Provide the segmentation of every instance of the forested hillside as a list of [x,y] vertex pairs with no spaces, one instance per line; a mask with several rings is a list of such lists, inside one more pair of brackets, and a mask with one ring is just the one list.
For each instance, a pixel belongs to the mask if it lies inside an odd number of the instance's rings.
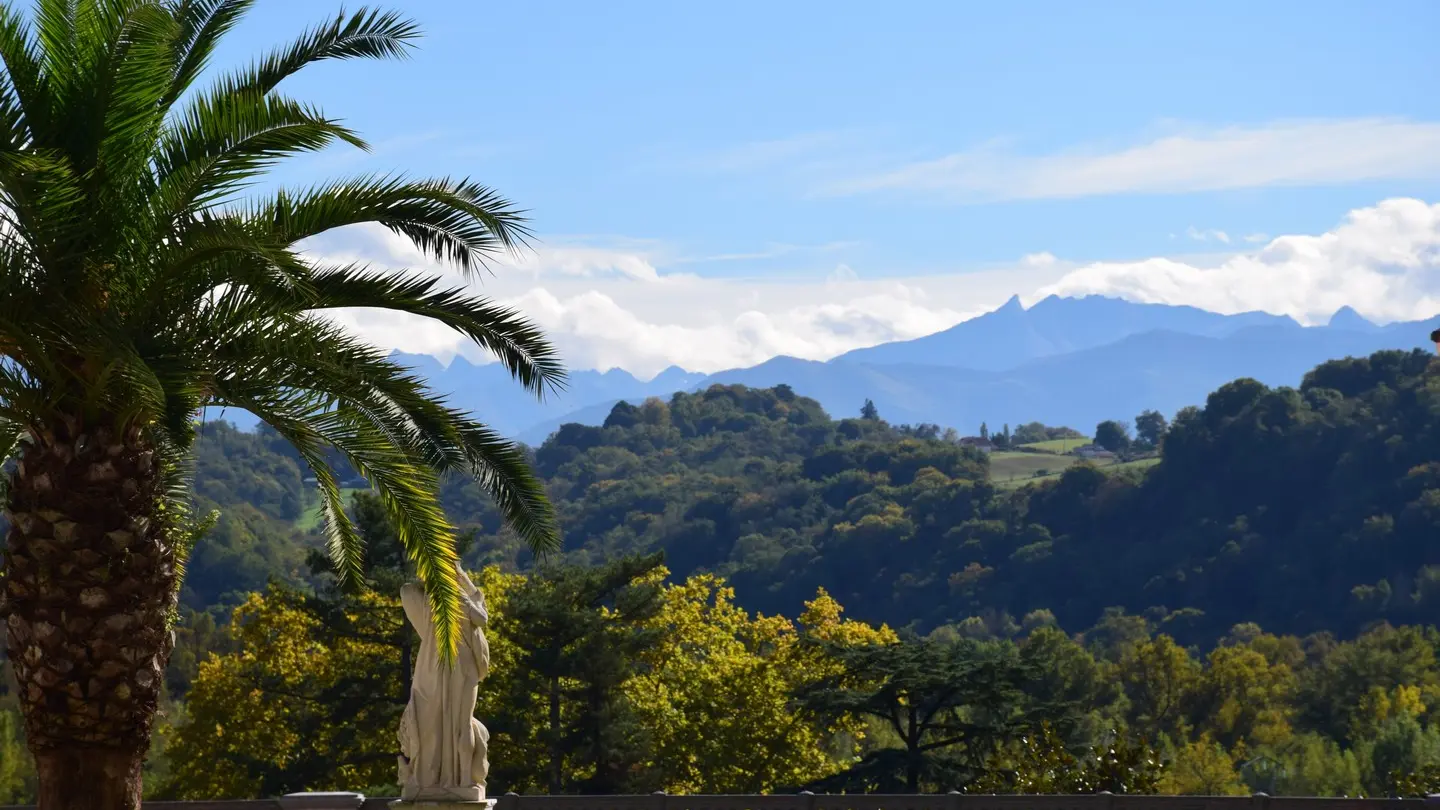
[[[821,586],[863,618],[926,629],[958,622],[1004,635],[1032,611],[1049,610],[1072,631],[1090,626],[1110,607],[1149,613],[1184,640],[1214,639],[1242,620],[1287,633],[1331,630],[1350,635],[1372,621],[1410,622],[1433,612],[1440,561],[1427,544],[1440,519],[1440,438],[1437,434],[1437,386],[1424,353],[1385,352],[1321,365],[1296,388],[1271,389],[1249,380],[1235,381],[1175,416],[1156,467],[1113,474],[1081,464],[1054,481],[1006,492],[988,480],[986,457],[927,427],[897,428],[877,419],[833,418],[783,386],[763,391],[730,386],[614,410],[603,428],[567,425],[536,450],[536,460],[562,513],[568,551],[577,558],[596,560],[631,552],[663,550],[677,575],[707,569],[730,576],[743,605],[791,615]],[[514,544],[488,532],[497,522],[481,505],[453,492],[446,501],[455,519],[480,525],[483,560],[516,562]]]
[[[1113,607],[1148,615],[1184,641],[1211,641],[1245,620],[1288,634],[1328,630],[1351,636],[1368,623],[1429,621],[1440,598],[1440,560],[1427,541],[1440,529],[1440,385],[1424,353],[1382,352],[1367,358],[1332,361],[1312,370],[1298,387],[1271,389],[1249,380],[1234,381],[1174,417],[1155,467],[1112,471],[1079,464],[1056,478],[1019,489],[999,487],[989,479],[987,456],[930,426],[893,426],[878,418],[834,418],[784,386],[761,390],[732,386],[615,408],[602,428],[567,424],[534,452],[561,515],[568,560],[588,563],[661,550],[677,578],[703,570],[727,576],[746,607],[793,616],[823,586],[860,618],[920,629],[964,624],[964,632],[1007,635],[1034,611],[1050,611],[1067,630],[1083,631]],[[302,575],[305,547],[316,545],[313,498],[301,465],[272,432],[241,433],[217,421],[206,425],[199,464],[199,501],[223,513],[217,528],[197,547],[186,582],[188,605],[232,604],[273,576],[292,581]],[[453,521],[477,534],[469,563],[525,568],[530,562],[476,489],[455,480],[445,487],[444,504]]]
[[[1021,488],[991,478],[992,457],[935,426],[891,426],[875,408],[838,420],[785,386],[760,390],[731,385],[615,408],[602,428],[568,424],[533,452],[565,529],[564,565],[518,578],[533,565],[474,486],[448,481],[442,495],[472,569],[483,569],[499,618],[492,638],[504,662],[481,713],[495,722],[497,785],[575,792],[671,790],[906,789],[895,733],[854,713],[826,714],[838,695],[824,672],[905,678],[905,667],[988,667],[1004,690],[963,699],[1007,701],[1007,723],[935,751],[928,789],[1095,791],[1105,785],[1133,790],[1413,795],[1440,785],[1440,661],[1434,618],[1440,594],[1440,560],[1430,540],[1440,528],[1440,371],[1425,353],[1390,352],[1322,364],[1293,389],[1236,380],[1173,418],[1153,466],[1075,467]],[[221,516],[192,554],[167,688],[171,704],[146,783],[160,796],[252,796],[361,785],[383,794],[394,767],[389,734],[402,707],[411,639],[393,598],[405,566],[373,496],[353,503],[372,553],[369,593],[341,595],[321,569],[316,504],[299,461],[270,430],[246,433],[215,420],[202,427],[196,504]],[[612,736],[588,737],[561,751],[533,721],[550,692],[529,653],[567,644],[555,627],[595,642],[546,678],[567,680],[566,718],[627,717]],[[0,693],[0,797],[23,799],[32,783],[19,752],[13,695]],[[786,730],[783,756],[726,770],[721,764]],[[663,752],[727,723],[722,747],[686,753],[693,769]],[[1122,782],[1104,782],[1093,769],[1118,757],[1128,763]],[[1065,783],[1045,781],[1055,757],[1067,758]],[[748,710],[736,714],[725,688],[745,689]],[[898,636],[910,639],[890,652],[865,643]],[[568,779],[557,783],[543,763],[564,761]],[[821,655],[814,634],[844,643]],[[625,603],[634,616],[596,610]]]

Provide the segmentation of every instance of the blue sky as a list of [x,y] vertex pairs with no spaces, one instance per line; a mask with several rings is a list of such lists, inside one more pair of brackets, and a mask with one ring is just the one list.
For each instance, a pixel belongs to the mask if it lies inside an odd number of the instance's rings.
[[[408,62],[323,65],[285,87],[359,129],[377,147],[372,155],[327,154],[283,168],[280,180],[299,183],[348,172],[387,170],[476,176],[532,211],[542,251],[524,263],[525,289],[503,283],[495,293],[536,307],[563,346],[605,327],[578,324],[574,300],[599,295],[651,327],[686,325],[673,309],[730,295],[714,314],[716,328],[756,332],[754,351],[705,360],[652,347],[650,362],[581,353],[583,363],[648,369],[666,358],[691,366],[746,361],[786,348],[734,319],[753,311],[780,325],[805,301],[804,283],[900,282],[932,317],[852,306],[882,288],[858,289],[840,318],[867,320],[849,332],[859,342],[905,337],[1055,282],[1021,257],[1048,253],[1056,270],[1167,257],[1208,269],[1283,235],[1321,235],[1386,199],[1440,199],[1440,60],[1432,40],[1440,25],[1440,5],[1433,2],[1134,2],[977,4],[950,2],[867,3],[481,2],[406,0],[402,8],[428,32]],[[227,44],[221,63],[264,50],[339,7],[308,0],[263,3]],[[630,261],[659,276],[688,275],[716,281],[699,299],[642,291]],[[1269,302],[1263,290],[1232,305],[1323,311],[1334,298]],[[406,258],[359,237],[322,246],[391,260]],[[849,347],[797,334],[797,353],[820,357]],[[1376,318],[1402,315],[1382,298],[1350,301]],[[1434,268],[1426,239],[1406,242]],[[1135,296],[1186,298],[1186,292],[1148,290]],[[789,304],[743,303],[775,293]]]

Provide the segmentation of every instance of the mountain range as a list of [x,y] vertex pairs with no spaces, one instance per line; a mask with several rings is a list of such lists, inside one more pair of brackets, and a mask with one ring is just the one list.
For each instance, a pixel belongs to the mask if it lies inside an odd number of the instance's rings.
[[[1440,318],[1379,326],[1345,306],[1323,326],[1303,326],[1289,317],[1260,312],[1221,314],[1186,306],[1136,303],[1108,297],[1047,298],[1026,309],[1017,296],[993,311],[929,336],[858,349],[824,362],[779,356],[753,367],[701,374],[674,367],[643,381],[622,370],[571,372],[565,392],[539,401],[521,389],[498,364],[475,365],[458,357],[447,366],[427,355],[394,355],[425,377],[455,405],[469,409],[501,433],[537,445],[564,422],[600,425],[618,401],[635,402],[724,383],[763,387],[785,384],[839,416],[853,414],[869,398],[891,423],[933,423],[969,434],[985,422],[995,428],[1035,421],[1087,430],[1104,419],[1130,419],[1147,408],[1169,415],[1187,405],[1201,405],[1209,392],[1237,377],[1251,377],[1270,385],[1296,385],[1307,370],[1328,359],[1367,355],[1377,350],[1429,347],[1428,336]],[[231,410],[222,416],[242,427],[252,427],[255,418]]]

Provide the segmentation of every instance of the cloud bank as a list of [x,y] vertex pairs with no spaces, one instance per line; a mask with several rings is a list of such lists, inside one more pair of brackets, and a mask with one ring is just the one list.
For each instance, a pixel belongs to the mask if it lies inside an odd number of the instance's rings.
[[[752,365],[780,354],[822,360],[855,348],[930,334],[997,306],[1014,293],[1030,304],[1047,295],[1106,294],[1140,302],[1187,304],[1225,313],[1258,309],[1320,324],[1344,304],[1377,321],[1421,319],[1440,312],[1440,206],[1413,199],[1394,199],[1348,213],[1335,229],[1316,235],[1282,235],[1208,263],[1171,257],[1077,265],[1042,251],[1019,258],[1010,266],[987,271],[876,279],[840,263],[826,278],[756,279],[707,277],[668,270],[666,251],[652,242],[553,242],[483,277],[475,291],[520,309],[547,331],[570,368],[621,368],[646,377],[673,365],[705,372]],[[335,317],[380,346],[449,357],[459,352],[473,360],[484,359],[447,330],[408,316],[353,309]],[[326,257],[440,274],[463,284],[453,270],[437,266],[401,239],[380,228],[356,228],[333,234],[307,248]]]
[[1041,288],[1037,293],[1067,296],[1103,294],[1140,302],[1186,304],[1223,313],[1258,310],[1290,315],[1304,323],[1323,323],[1336,309],[1348,305],[1375,321],[1418,320],[1440,313],[1440,207],[1412,199],[1391,199],[1372,207],[1352,211],[1337,228],[1319,235],[1278,236],[1257,251],[1235,254],[1216,267],[1200,267],[1165,258],[1123,263],[1097,263],[1075,269],[1059,281]]
[[1174,131],[1122,148],[1092,147],[1038,155],[1017,154],[997,145],[990,145],[834,181],[821,189],[821,193],[838,196],[883,192],[923,194],[959,202],[1060,199],[1121,194],[1173,194],[1267,187],[1332,185],[1367,181],[1440,177],[1440,123],[1374,118],[1333,120],[1283,121],[1262,125]]

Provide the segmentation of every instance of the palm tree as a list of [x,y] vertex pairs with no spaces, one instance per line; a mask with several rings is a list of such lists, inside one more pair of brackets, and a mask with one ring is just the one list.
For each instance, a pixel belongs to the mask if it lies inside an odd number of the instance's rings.
[[419,30],[395,14],[363,9],[310,29],[288,46],[201,89],[195,85],[220,41],[254,0],[36,0],[30,16],[0,5],[0,449],[19,453],[6,496],[9,523],[1,604],[43,808],[138,808],[142,765],[172,639],[169,629],[186,552],[204,525],[187,511],[188,469],[198,416],[206,406],[228,406],[252,411],[290,441],[314,472],[324,504],[329,555],[344,581],[361,571],[362,540],[346,515],[328,454],[336,452],[372,483],[424,584],[443,639],[453,644],[457,621],[453,534],[436,502],[439,476],[462,471],[486,489],[515,531],[539,552],[557,543],[553,513],[520,448],[433,396],[419,379],[325,317],[326,309],[376,307],[435,319],[493,352],[519,382],[539,395],[564,383],[560,363],[540,332],[516,313],[422,276],[322,262],[302,254],[296,244],[321,232],[359,223],[378,223],[470,275],[526,240],[523,216],[495,192],[469,181],[368,176],[262,194],[251,187],[278,160],[341,142],[364,148],[364,141],[339,122],[278,92],[285,79],[319,60],[402,57]]

